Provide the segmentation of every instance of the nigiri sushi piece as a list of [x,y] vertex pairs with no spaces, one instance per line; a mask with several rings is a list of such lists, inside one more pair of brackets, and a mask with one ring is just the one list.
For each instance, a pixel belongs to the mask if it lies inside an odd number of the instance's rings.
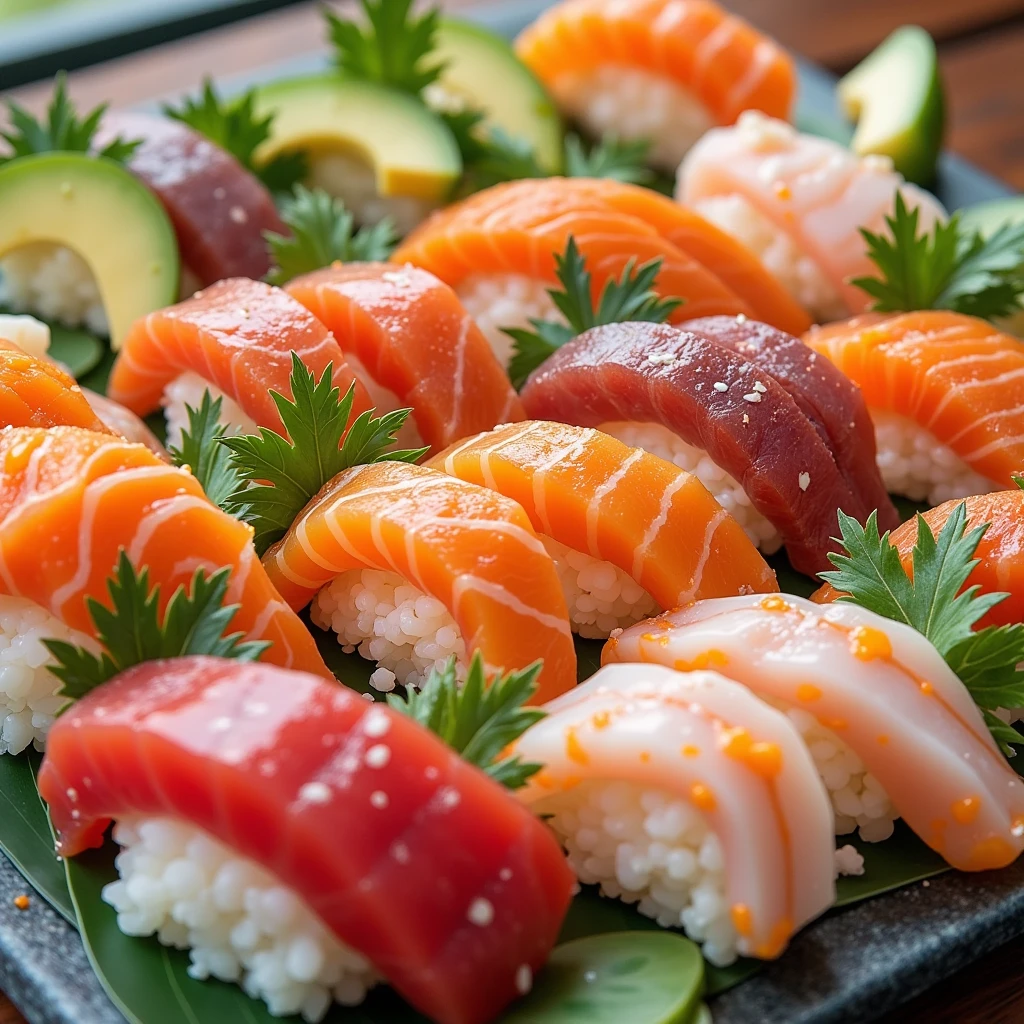
[[265,660],[330,676],[307,629],[274,590],[251,547],[251,529],[210,503],[191,474],[165,464],[143,446],[114,436],[74,427],[8,428],[0,431],[0,624],[6,669],[0,681],[0,752],[18,752],[33,743],[40,747],[56,713],[66,701],[54,695],[60,684],[47,668],[52,660],[40,641],[49,637],[89,647],[94,627],[86,606],[89,597],[107,603],[107,580],[123,549],[135,566],[146,566],[165,603],[179,586],[189,584],[196,569],[233,568],[226,601],[240,605],[232,624],[250,639],[271,641]]
[[936,505],[948,499],[1010,487],[1024,466],[1024,350],[1019,341],[980,319],[947,311],[926,311],[895,315],[870,314],[847,322],[811,330],[804,339],[813,350],[831,361],[860,388],[875,424],[879,470],[889,491]]
[[399,461],[358,466],[333,478],[307,506],[282,539],[267,551],[262,561],[273,584],[295,611],[312,602],[309,616],[318,627],[336,632],[340,643],[379,665],[370,682],[377,690],[392,690],[397,682],[413,688],[422,684],[432,668],[441,669],[454,655],[463,674],[474,652],[480,650],[489,673],[523,668],[543,658],[537,701],[547,700],[576,684],[576,660],[567,610],[555,566],[524,511],[514,500],[434,470]]
[[124,932],[190,948],[192,976],[238,982],[276,1015],[302,1013],[307,1021],[321,1020],[333,1002],[355,1006],[370,987],[386,978],[406,1000],[439,1024],[485,1024],[525,991],[551,952],[571,897],[574,880],[549,830],[498,783],[461,758],[414,720],[310,674],[206,656],[146,663],[123,673],[77,702],[55,725],[39,779],[40,791],[49,805],[61,855],[71,857],[100,843],[113,818],[120,878],[103,890]]
[[733,127],[712,129],[696,144],[679,167],[676,198],[749,246],[817,322],[825,322],[865,311],[871,299],[850,281],[874,273],[861,230],[885,232],[885,216],[893,214],[895,194],[900,193],[909,209],[917,209],[922,228],[927,229],[946,216],[941,204],[927,192],[903,180],[885,156],[858,156],[834,141],[798,132],[793,126],[755,111],[747,111]]
[[[948,501],[923,513],[923,518],[936,538],[953,512],[960,505],[965,505],[967,533],[987,523],[987,527],[978,544],[973,557],[978,561],[967,578],[964,588],[978,586],[980,593],[1003,593],[1008,595],[978,620],[975,628],[1024,622],[1024,495],[1024,491],[1017,487],[1011,490],[994,492]],[[904,568],[912,574],[912,555],[917,537],[916,519],[910,519],[892,532],[888,540],[898,552]],[[830,603],[842,596],[827,582],[811,596],[815,602]]]
[[512,753],[545,766],[518,794],[558,835],[581,882],[600,885],[605,895],[630,903],[665,927],[683,927],[713,965],[728,965],[740,954],[771,960],[780,955],[795,932],[834,903],[834,852],[832,811],[813,761],[791,721],[744,688],[713,671],[681,673],[657,664],[606,666],[579,687],[544,706],[547,715],[511,746]]
[[673,173],[686,153],[712,126],[732,124],[744,109],[757,109],[779,118],[789,118],[796,88],[795,64],[783,50],[744,21],[709,0],[637,0],[624,4],[617,0],[563,0],[544,12],[516,41],[516,53],[542,81],[564,115],[596,137],[652,140],[649,161],[662,170]]
[[503,426],[458,443],[434,458],[428,465],[460,479],[491,488],[522,505],[557,567],[574,631],[585,637],[607,637],[613,630],[701,597],[773,591],[776,577],[733,518],[719,506],[697,478],[640,449],[633,449],[599,430],[539,421]]
[[82,387],[81,392],[92,409],[106,427],[129,441],[142,444],[164,461],[171,461],[167,450],[144,421],[133,412],[106,396]]
[[270,391],[289,397],[293,351],[318,378],[329,363],[332,367],[332,379],[343,393],[355,382],[354,416],[370,407],[369,397],[347,364],[343,353],[329,330],[300,303],[282,290],[258,281],[241,278],[222,281],[173,306],[150,314],[135,324],[127,336],[109,377],[108,396],[142,417],[163,406],[168,419],[167,442],[178,447],[182,431],[188,424],[186,406],[199,408],[205,390],[222,399],[221,419],[235,432],[255,434],[261,425],[280,432],[284,429]]
[[524,419],[523,409],[504,369],[451,288],[426,271],[384,263],[339,263],[292,280],[285,289],[333,332],[351,370],[366,384],[378,415],[399,408],[412,408],[407,431],[398,438],[408,448],[423,444],[439,450],[458,439],[500,424]]
[[625,631],[605,645],[605,662],[653,662],[684,670],[712,667],[783,709],[804,737],[835,808],[837,833],[846,834],[859,826],[862,838],[875,842],[889,837],[896,817],[902,817],[920,838],[960,870],[984,870],[1009,865],[1024,848],[1024,783],[1008,765],[966,688],[936,650],[918,631],[849,603],[821,606],[800,598],[782,594],[701,601]]
[[527,326],[530,318],[559,319],[559,314],[546,289],[557,282],[555,256],[563,252],[571,235],[591,274],[595,300],[607,281],[619,278],[631,259],[638,265],[657,258],[663,261],[653,289],[661,296],[686,298],[673,317],[677,319],[719,314],[755,315],[751,305],[710,268],[662,236],[656,225],[618,209],[602,195],[620,196],[620,190],[600,180],[551,178],[516,181],[494,186],[437,213],[408,236],[392,257],[396,263],[411,263],[430,272],[455,289],[461,301],[486,336],[501,363],[507,366],[513,342],[501,328]]
[[[784,543],[794,568],[812,574],[828,568],[840,508],[861,521],[877,506],[886,529],[899,521],[874,468],[854,455],[835,456],[837,440],[847,449],[860,441],[843,416],[858,404],[851,386],[820,374],[783,339],[761,343],[757,339],[771,334],[769,328],[732,319],[703,323],[703,329],[646,323],[611,324],[594,328],[562,347],[531,376],[520,395],[529,416],[595,427],[695,474],[763,552],[772,553]],[[781,366],[782,381],[772,374],[772,365]]]

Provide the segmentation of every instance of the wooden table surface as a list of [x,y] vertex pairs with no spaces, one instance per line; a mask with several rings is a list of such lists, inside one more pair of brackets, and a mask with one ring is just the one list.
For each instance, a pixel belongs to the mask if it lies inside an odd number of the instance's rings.
[[[1019,190],[1024,190],[1024,0],[726,0],[727,4],[796,52],[841,72],[853,64],[900,24],[915,23],[928,28],[939,42],[942,68],[949,104],[949,147]],[[72,94],[82,106],[108,102],[117,107],[191,91],[206,73],[230,76],[325,47],[318,4],[305,3],[265,16],[74,73],[70,78]],[[885,1020],[885,1024],[928,1021],[934,1024],[1018,1024],[1024,1020],[1024,938],[1009,944],[922,995]],[[38,111],[50,95],[50,82],[15,90],[10,97]],[[15,1007],[0,993],[0,1024],[25,1024]],[[447,8],[471,7],[501,0],[444,0]]]

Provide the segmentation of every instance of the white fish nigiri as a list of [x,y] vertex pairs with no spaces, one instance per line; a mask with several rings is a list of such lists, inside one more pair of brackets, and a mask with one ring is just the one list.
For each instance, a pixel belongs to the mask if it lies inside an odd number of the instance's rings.
[[870,301],[868,295],[849,283],[851,278],[875,275],[860,228],[886,233],[885,216],[893,212],[895,194],[899,191],[908,207],[919,209],[920,228],[927,229],[946,216],[943,207],[929,193],[905,181],[886,156],[858,156],[836,142],[799,132],[789,124],[754,111],[746,111],[734,126],[710,130],[693,148],[679,167],[675,197],[757,252],[765,266],[820,323],[865,311]]
[[515,754],[546,766],[517,794],[547,820],[565,846],[580,882],[600,885],[605,894],[632,903],[663,926],[683,926],[713,964],[726,965],[740,955],[777,958],[797,929],[826,910],[835,901],[832,811],[813,762],[788,718],[715,672],[680,673],[657,665],[614,665],[603,668],[588,681],[544,706],[548,716],[529,729],[514,746]]
[[901,815],[915,832],[953,866],[962,870],[985,870],[1009,865],[1024,847],[1024,784],[1004,759],[968,691],[929,642],[917,631],[846,602],[822,606],[789,594],[705,600],[628,629],[605,645],[604,662],[656,662],[682,670],[712,667],[787,711],[803,732],[829,790],[839,826],[850,832],[857,822],[867,838],[882,839],[891,831],[890,819]]

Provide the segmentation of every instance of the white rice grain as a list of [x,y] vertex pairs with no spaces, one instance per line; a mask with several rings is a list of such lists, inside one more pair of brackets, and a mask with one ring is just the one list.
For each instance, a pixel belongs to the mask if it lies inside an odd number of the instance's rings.
[[[396,680],[404,686],[421,687],[433,668],[442,669],[451,656],[455,655],[461,678],[465,671],[466,649],[456,622],[442,602],[424,593],[393,572],[358,568],[342,573],[317,593],[311,605],[310,616],[315,625],[335,632],[346,653],[357,652],[364,658],[377,664],[380,668],[370,677],[373,687],[385,691],[393,688]],[[388,674],[379,674],[379,669],[386,669]]]
[[875,426],[877,449],[877,463],[887,490],[914,500],[925,501],[934,506],[948,500],[998,490],[999,485],[975,472],[951,449],[944,445],[931,433],[909,418],[873,407],[870,411]]
[[0,596],[0,754],[17,754],[31,746],[43,751],[47,733],[60,709],[68,702],[57,694],[62,684],[48,669],[55,661],[41,641],[48,639],[60,640],[94,651],[98,649],[92,638],[67,626],[43,607],[28,599],[14,596]]
[[143,818],[116,824],[113,835],[122,848],[115,861],[120,878],[103,888],[103,900],[115,908],[120,929],[130,936],[155,936],[165,945],[190,950],[190,975],[200,981],[211,977],[240,985],[250,997],[263,1000],[274,1017],[300,1014],[308,1023],[321,1020],[334,1002],[351,1007],[362,1002],[368,990],[381,979],[364,957],[338,940],[304,902],[259,865],[238,856],[226,846],[191,825],[164,818]]
[[656,423],[646,423],[630,421],[616,421],[602,424],[600,429],[632,447],[641,448],[695,475],[705,486],[723,508],[733,516],[753,543],[765,554],[773,553],[781,548],[781,538],[773,524],[754,508],[741,484],[712,461],[705,451],[689,444],[668,428]]
[[176,378],[166,387],[162,401],[167,424],[167,445],[175,447],[180,446],[182,433],[188,426],[187,405],[197,410],[202,402],[204,392],[208,390],[212,399],[221,398],[220,422],[227,426],[227,434],[258,434],[258,426],[231,397],[193,371],[187,371]]

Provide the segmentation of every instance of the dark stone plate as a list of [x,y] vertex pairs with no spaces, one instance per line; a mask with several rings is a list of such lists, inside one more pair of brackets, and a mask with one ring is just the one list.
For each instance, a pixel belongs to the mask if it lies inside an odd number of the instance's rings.
[[[781,960],[711,1003],[715,1024],[834,1024],[872,1020],[1024,931],[1024,860],[1000,872],[971,875],[950,873],[865,902],[832,915],[801,933]],[[123,1016],[111,1005],[93,974],[75,929],[37,896],[28,911],[15,910],[12,900],[29,889],[17,871],[0,855],[0,985],[33,1024],[122,1024]],[[956,157],[947,155],[942,160],[938,193],[949,209],[1009,194],[1008,188]],[[842,124],[834,104],[831,76],[806,65],[802,67],[801,120],[838,127]],[[482,10],[478,19],[511,36],[547,4],[540,0],[502,0],[500,10]],[[228,83],[231,87],[317,69],[323,61],[301,58]]]

